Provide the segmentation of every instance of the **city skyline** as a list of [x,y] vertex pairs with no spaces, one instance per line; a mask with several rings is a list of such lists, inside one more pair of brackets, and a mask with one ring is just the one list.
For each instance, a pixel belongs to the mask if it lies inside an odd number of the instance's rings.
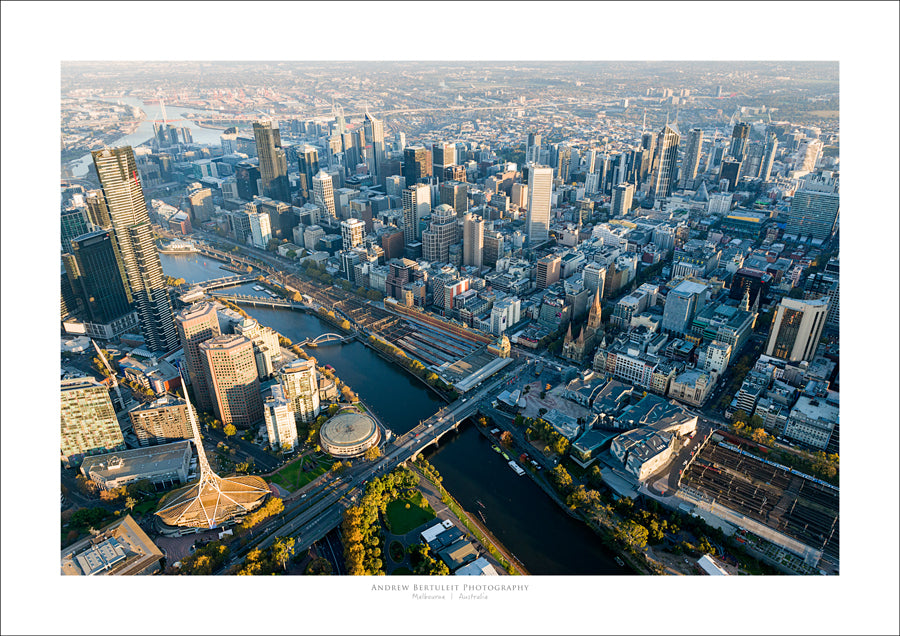
[[[836,63],[796,62],[210,62],[63,64],[62,79],[61,329],[65,378],[118,376],[119,404],[148,410],[140,421],[118,412],[125,445],[90,460],[101,471],[122,451],[125,470],[136,470],[185,435],[177,399],[234,372],[206,363],[200,380],[178,372],[182,340],[175,318],[195,302],[210,302],[222,338],[242,339],[252,415],[231,433],[216,400],[197,412],[198,437],[219,475],[263,474],[271,492],[252,520],[261,573],[298,573],[323,556],[336,574],[426,566],[415,554],[399,567],[388,539],[374,557],[365,520],[357,554],[352,523],[334,510],[366,510],[361,495],[395,466],[425,453],[469,518],[449,516],[453,527],[481,523],[503,539],[422,534],[433,555],[431,571],[612,573],[618,567],[642,571],[632,556],[649,553],[613,532],[615,548],[604,557],[560,531],[560,542],[581,554],[580,564],[549,544],[540,549],[505,530],[499,517],[524,513],[547,495],[522,499],[517,490],[542,483],[584,522],[594,493],[641,491],[634,508],[673,521],[646,506],[654,497],[678,497],[696,512],[713,496],[722,513],[749,514],[732,495],[766,471],[755,444],[776,451],[775,461],[803,480],[803,495],[784,489],[788,507],[753,527],[752,544],[794,556],[780,566],[796,573],[837,572],[837,493],[840,245],[849,245],[844,268],[857,281],[853,223],[840,223],[840,179],[855,196],[855,175],[841,170],[840,131],[855,139],[839,99],[851,85],[842,55],[840,89]],[[736,542],[686,520],[677,539],[700,549],[668,562],[646,515],[642,520],[616,505],[599,526],[614,529],[629,520],[647,528],[652,563],[684,573],[747,569]],[[310,355],[320,406],[291,396],[282,369]],[[149,542],[169,549],[142,494],[129,506],[123,497],[105,505],[134,520]],[[231,550],[224,563],[213,558],[213,573],[252,571],[239,513],[232,538],[212,538]],[[812,501],[834,521],[835,541],[799,534],[797,521]],[[91,506],[76,485],[77,469],[62,469],[63,510]],[[472,468],[456,470],[455,452],[487,437],[486,456],[469,449],[470,461],[488,471],[474,487]],[[99,153],[122,153],[132,181],[92,167]],[[117,221],[136,184],[148,218]],[[848,506],[842,559],[851,573],[856,515]],[[417,402],[426,382],[450,404],[435,411]],[[826,465],[794,464],[800,449],[824,451]],[[727,467],[738,485],[725,488],[705,466]],[[850,366],[845,364],[846,416],[855,417]],[[591,477],[591,466],[602,466],[631,486]],[[853,289],[845,289],[844,328],[855,314]],[[848,465],[838,484],[849,494],[856,483]],[[378,536],[393,538],[395,517],[385,517]],[[305,459],[321,437],[325,455],[311,464]],[[424,484],[417,489],[426,507],[439,510]],[[492,494],[496,486],[516,502],[505,508]],[[275,561],[283,539],[291,539],[287,561]],[[562,511],[552,504],[534,532]],[[847,453],[855,454],[854,429],[846,428]],[[533,178],[542,165],[549,171],[548,187]],[[100,123],[86,136],[76,131],[88,121]],[[357,455],[340,468],[342,447]],[[309,561],[290,561],[309,545]],[[259,134],[262,120],[279,132]],[[425,150],[408,163],[408,149]]]

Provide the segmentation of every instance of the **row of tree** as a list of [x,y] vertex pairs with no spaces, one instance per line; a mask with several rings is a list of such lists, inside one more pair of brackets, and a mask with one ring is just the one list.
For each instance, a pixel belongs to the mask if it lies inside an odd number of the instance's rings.
[[246,530],[252,528],[264,520],[283,512],[284,508],[282,499],[272,497],[261,507],[247,515],[242,522],[241,527]]
[[531,420],[530,424],[526,430],[526,435],[529,440],[538,440],[546,442],[544,449],[544,454],[554,453],[560,456],[564,456],[569,449],[571,443],[567,439],[560,434],[548,423],[542,419]]
[[269,548],[262,550],[255,548],[248,553],[241,567],[235,574],[239,575],[268,575],[286,572],[287,561],[294,555],[295,541],[294,537],[278,537]]
[[396,346],[374,335],[370,335],[367,342],[376,349],[391,356],[395,362],[431,386],[447,394],[452,397],[456,395],[455,390],[434,373],[425,368],[423,364],[417,360],[409,358],[403,350]]

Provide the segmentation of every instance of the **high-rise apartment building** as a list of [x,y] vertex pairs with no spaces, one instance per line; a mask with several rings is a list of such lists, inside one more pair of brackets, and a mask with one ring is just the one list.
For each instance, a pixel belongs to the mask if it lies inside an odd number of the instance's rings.
[[526,229],[529,241],[529,246],[533,247],[548,240],[553,177],[553,169],[548,166],[534,165],[529,167],[528,184],[528,208],[526,218]]
[[314,203],[319,207],[322,215],[336,218],[336,211],[334,197],[333,181],[331,176],[322,169],[317,174],[313,176],[312,182]]
[[183,348],[187,374],[193,388],[194,401],[201,410],[209,410],[214,406],[210,390],[204,370],[203,357],[200,350],[200,344],[221,334],[217,312],[213,304],[206,302],[194,304],[178,313],[175,319],[176,328]]
[[297,422],[313,422],[320,413],[320,401],[317,371],[313,360],[297,359],[280,369],[278,376],[279,381],[283,389],[285,398],[290,402],[292,411]]
[[341,222],[342,246],[344,250],[349,250],[355,247],[364,246],[365,234],[365,223],[359,219],[351,218]]
[[138,315],[138,320],[146,342],[146,347],[152,351],[170,351],[178,345],[174,326],[172,304],[164,282],[163,272],[138,175],[134,154],[130,146],[112,149],[108,148],[92,152],[93,162],[100,180],[106,206],[124,268],[126,281]]
[[291,203],[289,186],[287,164],[285,152],[281,145],[280,131],[270,120],[260,120],[253,123],[253,128],[259,160],[260,177],[264,196],[288,203]]
[[99,230],[80,236],[71,242],[74,259],[66,259],[67,267],[75,269],[69,273],[71,279],[75,281],[86,309],[92,322],[106,324],[132,311],[132,299],[126,281],[123,263],[113,236],[113,232],[109,230]]
[[125,449],[124,439],[115,414],[108,388],[92,378],[82,377],[61,381],[61,457],[69,465],[78,461],[85,456]]
[[404,239],[405,245],[409,245],[421,238],[419,223],[422,217],[430,213],[431,209],[431,190],[427,184],[409,185],[402,193],[402,203],[404,226]]
[[77,207],[61,211],[60,226],[61,245],[63,253],[70,253],[72,250],[71,241],[76,238],[93,230],[87,210],[84,208]]
[[463,247],[463,264],[467,266],[473,266],[481,268],[483,264],[484,234],[484,221],[482,217],[466,213],[464,220]]
[[246,428],[256,424],[262,420],[262,403],[253,343],[242,335],[221,335],[200,343],[199,349],[204,365],[204,371],[217,418],[224,424],[232,424],[241,428]]
[[614,216],[626,215],[631,211],[633,199],[634,185],[630,183],[621,183],[614,188],[610,214]]
[[432,154],[423,146],[408,146],[404,151],[404,156],[403,175],[408,186],[419,183],[420,180],[427,179],[433,175]]
[[260,249],[265,249],[272,238],[271,222],[269,214],[265,212],[259,211],[254,207],[248,208],[246,214],[249,219],[250,231],[250,238],[253,245]]
[[759,177],[764,181],[768,181],[771,175],[772,167],[773,169],[775,155],[778,147],[778,142],[774,135],[772,135],[767,140],[764,148],[762,164],[760,168]]
[[193,433],[186,401],[171,395],[165,395],[156,400],[129,411],[129,415],[133,430],[138,439],[141,446],[145,447],[151,445],[170,443],[183,439],[193,439]]
[[458,225],[455,211],[450,205],[440,204],[432,211],[429,229],[422,232],[423,256],[424,260],[443,263],[449,261],[449,251],[450,245],[457,242]]
[[766,348],[766,355],[794,362],[812,360],[819,342],[828,312],[830,299],[825,296],[814,300],[804,300],[783,298],[776,310]]
[[298,435],[295,418],[290,401],[285,397],[283,389],[280,385],[273,385],[271,389],[271,395],[263,402],[263,410],[269,444],[272,450],[292,451],[298,446]]
[[674,185],[678,147],[680,140],[680,132],[672,125],[667,125],[657,134],[656,151],[654,162],[655,166],[651,180],[651,193],[654,198],[664,198],[670,196]]

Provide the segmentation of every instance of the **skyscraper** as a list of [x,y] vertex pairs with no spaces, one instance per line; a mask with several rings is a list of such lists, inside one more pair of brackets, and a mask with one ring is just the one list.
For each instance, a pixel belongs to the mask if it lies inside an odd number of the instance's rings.
[[686,187],[690,187],[696,178],[700,162],[703,139],[703,131],[699,128],[693,128],[689,133],[686,153],[683,166],[681,177],[682,184]]
[[727,180],[728,182],[730,192],[734,192],[737,184],[741,168],[741,162],[736,160],[729,160],[727,159],[722,162],[719,175],[719,180]]
[[572,153],[571,148],[565,145],[560,145],[557,154],[557,175],[564,183],[569,181],[571,163]]
[[253,124],[254,133],[260,165],[260,176],[263,190],[262,195],[284,202],[291,203],[290,196],[286,156],[281,144],[279,129],[270,120],[259,120]]
[[61,245],[63,253],[71,253],[72,249],[71,241],[76,238],[91,231],[92,228],[86,208],[77,207],[61,211]]
[[127,283],[138,314],[139,323],[145,339],[147,348],[153,351],[168,351],[174,349],[177,345],[172,306],[164,281],[163,273],[142,190],[137,174],[135,158],[131,146],[108,149],[92,152],[93,162],[99,177],[118,248],[122,258]]
[[743,159],[749,137],[750,127],[749,123],[739,122],[733,127],[731,143],[729,150],[729,155],[739,161]]
[[432,176],[433,172],[432,155],[424,146],[408,146],[404,151],[404,155],[403,176],[405,177],[407,186],[419,183],[420,179],[426,179]]
[[822,241],[828,240],[834,232],[839,213],[840,203],[840,195],[835,192],[824,192],[803,189],[796,191],[791,204],[790,213],[784,233],[797,236],[806,237]]
[[200,343],[199,349],[217,418],[224,424],[233,424],[238,427],[247,428],[258,423],[263,418],[261,397],[253,343],[243,335],[221,335]]
[[419,229],[419,223],[422,217],[431,211],[430,187],[426,185],[410,185],[402,192],[402,204],[404,224],[404,242],[407,246],[417,241],[421,236]]
[[85,306],[93,323],[109,323],[131,311],[131,296],[125,282],[124,266],[113,236],[113,232],[109,230],[100,230],[81,236],[72,241],[72,247],[78,272],[70,272],[70,276],[77,279]]
[[320,413],[320,403],[317,371],[313,360],[296,359],[279,371],[278,378],[283,389],[285,398],[291,402],[292,411],[297,422],[313,422]]
[[455,164],[456,146],[451,143],[438,142],[432,145],[432,164],[433,174],[440,176],[444,175],[444,169]]
[[79,461],[83,456],[125,449],[124,439],[115,414],[108,388],[92,378],[81,377],[61,381],[61,457],[68,464]]
[[[300,177],[300,192],[301,196],[305,202],[310,202],[312,197],[312,188],[313,178],[319,171],[318,151],[315,147],[308,145],[304,145],[298,152],[298,166]],[[347,151],[345,148],[345,158],[347,158]]]
[[176,316],[175,321],[181,343],[183,348],[188,377],[193,388],[194,399],[200,409],[207,410],[212,408],[213,402],[206,376],[204,370],[203,357],[200,351],[200,344],[221,334],[216,308],[210,303],[203,302],[193,304],[188,308],[184,309]]
[[778,147],[778,142],[774,135],[771,135],[767,140],[764,148],[762,164],[760,168],[759,177],[764,181],[768,181],[771,175],[771,171],[773,167],[775,155]]
[[534,165],[529,168],[528,185],[528,208],[526,218],[526,227],[530,248],[549,239],[549,227],[553,174],[553,169],[547,166]]
[[366,110],[364,122],[364,129],[367,140],[372,146],[373,162],[369,166],[369,174],[373,176],[377,177],[385,159],[384,136],[383,121],[372,117]]
[[466,213],[464,220],[464,233],[463,242],[464,246],[463,255],[463,264],[469,266],[482,267],[484,241],[484,222],[482,217]]
[[271,389],[271,396],[266,399],[263,405],[264,416],[269,444],[272,450],[294,450],[298,443],[298,434],[294,414],[289,400],[285,398],[283,388],[279,385],[273,385]]
[[454,208],[458,217],[464,214],[468,209],[467,185],[464,183],[449,181],[445,181],[440,184],[439,192],[440,196],[440,203],[449,205]]
[[656,149],[655,169],[652,178],[651,193],[654,198],[664,198],[670,196],[673,189],[678,146],[680,141],[680,134],[673,125],[666,125],[657,136]]
[[766,348],[766,355],[772,356],[793,362],[800,361],[811,361],[815,354],[828,312],[830,299],[826,296],[815,300],[804,300],[783,298],[776,310]]
[[451,206],[442,203],[432,210],[430,228],[422,233],[423,253],[423,258],[429,261],[444,263],[449,261],[449,246],[457,241],[457,232],[458,226],[455,211]]
[[611,216],[627,215],[631,210],[633,199],[634,185],[629,183],[622,183],[617,185],[613,192],[613,198],[611,208]]
[[341,222],[342,246],[343,250],[349,250],[355,247],[364,246],[365,232],[365,223],[359,219],[351,218]]
[[313,200],[320,209],[322,215],[328,216],[332,218],[336,218],[336,211],[334,197],[333,181],[331,176],[322,169],[312,179]]

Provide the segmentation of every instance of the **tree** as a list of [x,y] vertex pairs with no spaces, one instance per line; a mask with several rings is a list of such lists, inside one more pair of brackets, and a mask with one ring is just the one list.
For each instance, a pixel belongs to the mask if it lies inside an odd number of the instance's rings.
[[130,496],[127,496],[125,502],[125,506],[129,511],[133,511],[132,510],[137,503],[136,499]]
[[273,554],[275,561],[281,563],[285,572],[287,560],[292,556],[295,543],[295,539],[292,537],[285,538],[280,536],[273,544]]
[[510,447],[513,442],[513,436],[509,431],[505,431],[501,434],[500,439],[501,443],[505,446]]
[[237,429],[234,425],[229,423],[229,424],[225,426],[224,431],[224,432],[227,437],[231,437],[235,435],[237,433]]
[[552,471],[553,478],[558,488],[562,491],[567,492],[571,487],[573,482],[571,477],[565,468],[565,467],[560,464],[555,467]]
[[365,451],[364,455],[364,459],[368,461],[373,461],[383,456],[380,450],[377,446],[373,446]]
[[326,558],[317,557],[312,560],[307,567],[306,570],[306,575],[331,575],[333,570],[330,562]]
[[343,473],[348,467],[341,461],[337,461],[332,465],[331,470],[332,474],[337,475]]
[[616,538],[630,548],[636,551],[641,550],[646,546],[648,537],[648,532],[647,528],[631,520],[619,525],[616,530]]

